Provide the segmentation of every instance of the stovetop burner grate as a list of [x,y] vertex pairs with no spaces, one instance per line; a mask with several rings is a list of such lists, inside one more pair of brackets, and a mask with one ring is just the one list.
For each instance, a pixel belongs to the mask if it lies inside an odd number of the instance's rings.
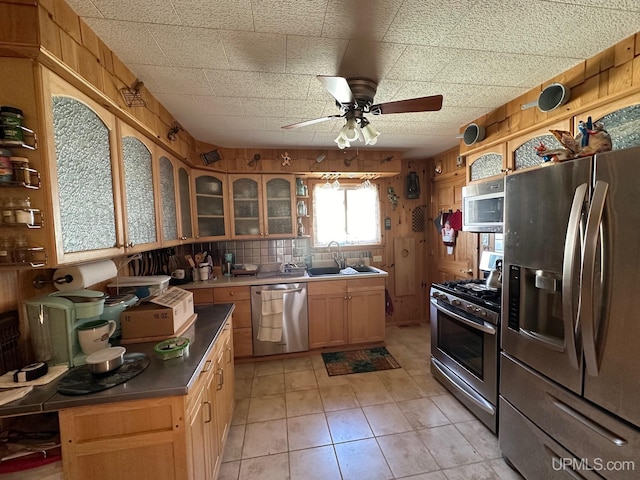
[[470,301],[479,301],[484,304],[488,304],[494,308],[499,310],[500,306],[501,293],[501,289],[487,287],[484,279],[476,279],[472,280],[459,280],[433,284],[433,286],[449,292],[453,294],[458,294],[466,298]]

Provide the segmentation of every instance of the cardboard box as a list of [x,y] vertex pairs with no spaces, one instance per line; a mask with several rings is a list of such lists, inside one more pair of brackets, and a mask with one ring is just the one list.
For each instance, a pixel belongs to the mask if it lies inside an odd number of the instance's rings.
[[125,310],[121,315],[122,339],[134,338],[157,337],[162,335],[173,336],[190,318],[194,313],[193,293],[173,286],[163,294],[157,297],[153,302],[160,302],[161,304],[149,302]]

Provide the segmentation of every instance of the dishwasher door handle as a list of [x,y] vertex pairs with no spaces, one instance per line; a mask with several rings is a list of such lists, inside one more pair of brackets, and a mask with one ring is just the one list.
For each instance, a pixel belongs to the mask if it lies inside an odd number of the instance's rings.
[[[302,288],[295,288],[297,289],[281,290],[283,294],[288,293],[290,293],[302,291]],[[253,292],[259,295],[261,294],[262,290],[258,291]],[[272,290],[275,291],[279,291],[277,290]]]

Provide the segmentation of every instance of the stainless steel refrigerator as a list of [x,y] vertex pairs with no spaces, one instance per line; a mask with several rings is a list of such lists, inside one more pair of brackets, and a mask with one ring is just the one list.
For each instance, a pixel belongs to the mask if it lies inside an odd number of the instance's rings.
[[505,208],[500,397],[500,446],[505,457],[527,478],[640,478],[640,148],[633,148],[555,164],[509,175],[505,183]]

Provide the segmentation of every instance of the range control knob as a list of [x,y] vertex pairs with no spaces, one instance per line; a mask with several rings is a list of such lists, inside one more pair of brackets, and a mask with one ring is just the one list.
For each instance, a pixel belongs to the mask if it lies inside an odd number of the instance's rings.
[[452,305],[457,306],[461,306],[462,304],[462,302],[461,301],[456,299],[456,300],[451,301]]

